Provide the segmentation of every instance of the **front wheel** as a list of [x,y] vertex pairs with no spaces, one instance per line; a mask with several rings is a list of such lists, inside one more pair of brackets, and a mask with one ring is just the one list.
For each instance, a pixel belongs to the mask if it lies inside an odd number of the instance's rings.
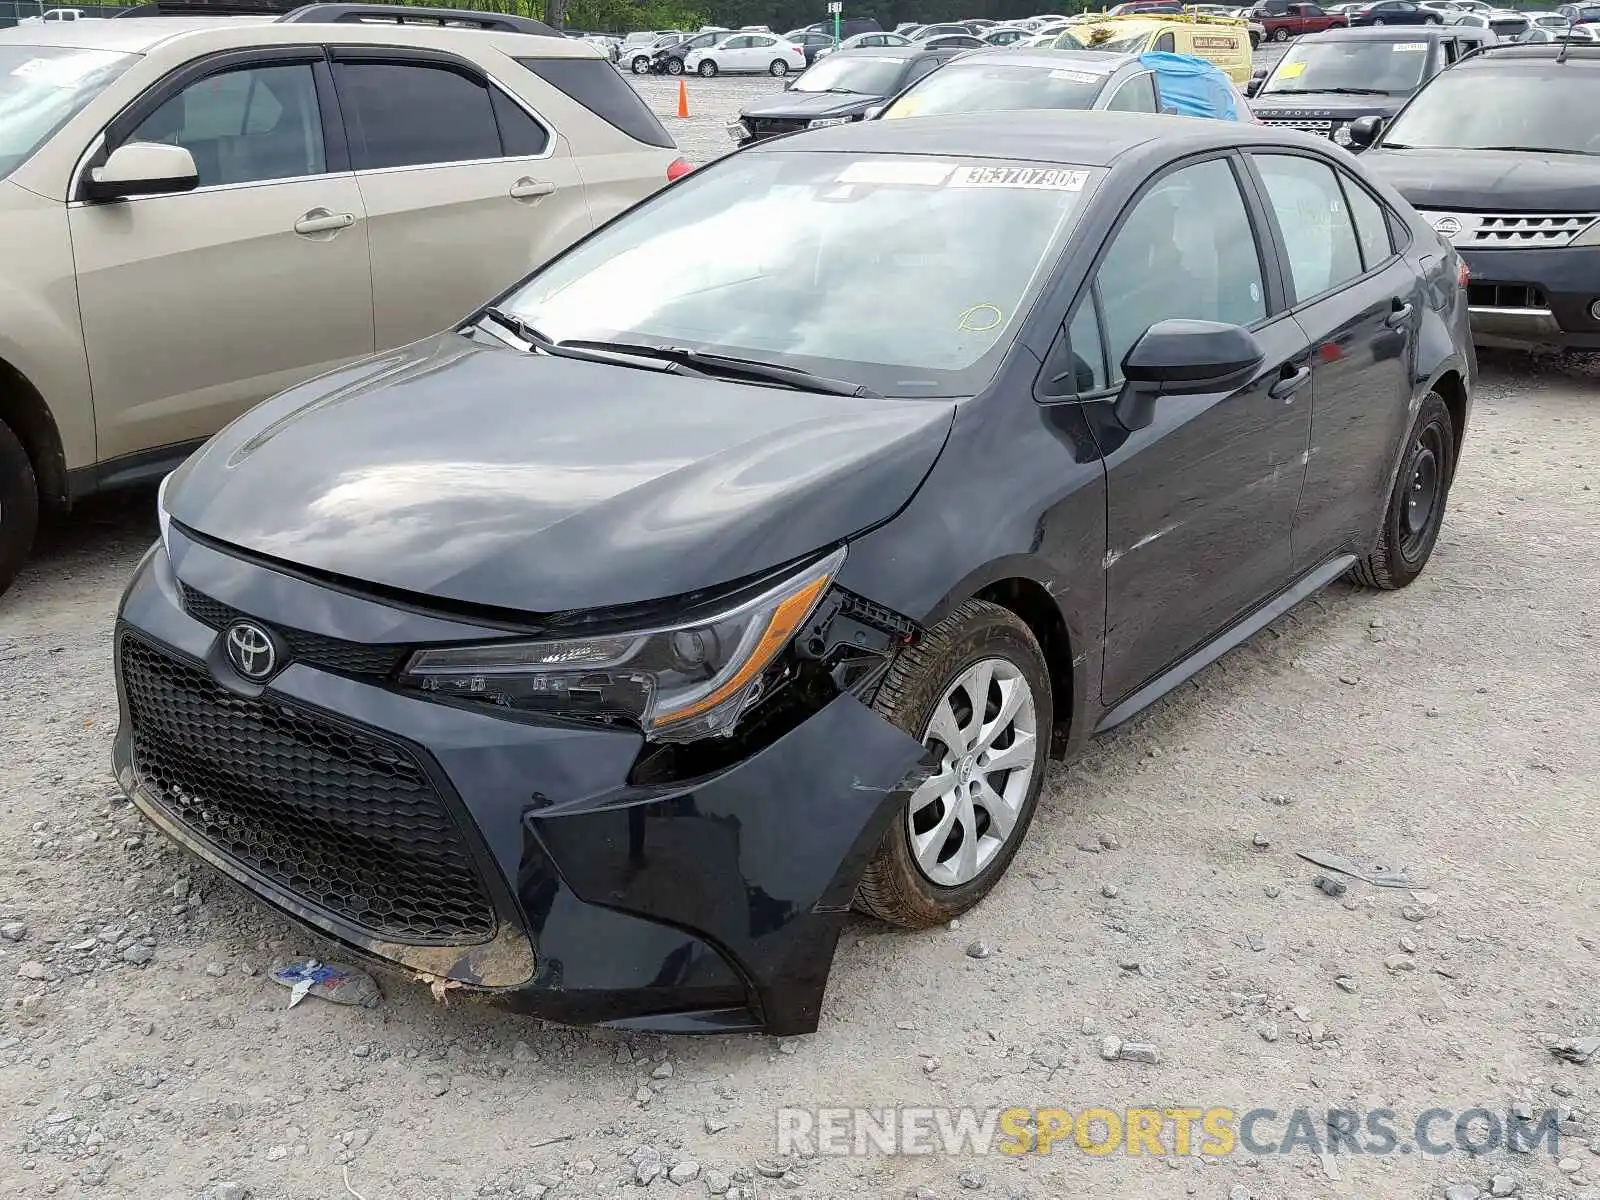
[[863,875],[856,897],[857,908],[894,924],[917,928],[943,923],[977,905],[1006,871],[1031,823],[1043,783],[1053,718],[1049,669],[1033,632],[1015,613],[986,601],[968,600],[895,661],[872,704],[881,716],[922,742],[939,759],[937,769],[910,796]]
[[789,68],[788,64],[782,60],[774,59],[769,67],[769,74],[775,77],[781,77],[787,75]]
[[1279,28],[1273,32],[1272,37],[1274,41],[1281,43],[1289,41],[1290,33],[1286,28]]
[[681,59],[675,58],[671,58],[667,60],[665,69],[667,74],[674,76],[682,75],[684,71],[683,63]]
[[719,70],[716,63],[708,59],[701,62],[698,68],[698,72],[702,77],[709,78],[715,76]]
[[0,593],[4,593],[19,572],[31,549],[37,529],[39,516],[39,499],[36,481],[31,462],[21,442],[7,425],[0,421]]
[[641,75],[648,72],[650,65],[650,59],[646,56],[641,55],[634,57],[631,63],[631,69],[634,74]]
[[1451,415],[1439,394],[1430,392],[1424,401],[1409,433],[1406,451],[1385,512],[1379,539],[1374,551],[1350,570],[1351,581],[1372,588],[1395,590],[1413,582],[1424,569],[1441,529],[1455,465],[1455,440]]

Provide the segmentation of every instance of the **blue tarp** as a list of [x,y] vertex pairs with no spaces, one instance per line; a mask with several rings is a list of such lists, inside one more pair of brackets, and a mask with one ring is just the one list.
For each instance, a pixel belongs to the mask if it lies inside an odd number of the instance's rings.
[[1228,77],[1214,64],[1198,57],[1165,52],[1148,52],[1140,55],[1140,62],[1155,74],[1164,112],[1180,115],[1235,121],[1246,119],[1239,111],[1238,94]]

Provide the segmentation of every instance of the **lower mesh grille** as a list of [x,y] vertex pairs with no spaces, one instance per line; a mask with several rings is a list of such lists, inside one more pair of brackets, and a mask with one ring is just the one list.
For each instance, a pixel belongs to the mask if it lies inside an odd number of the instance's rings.
[[135,636],[123,634],[118,651],[131,728],[134,769],[146,795],[194,836],[305,902],[383,939],[416,944],[455,944],[487,940],[497,928],[493,908],[457,826],[420,764],[405,749],[281,702],[244,699],[219,688],[206,671],[173,659]]

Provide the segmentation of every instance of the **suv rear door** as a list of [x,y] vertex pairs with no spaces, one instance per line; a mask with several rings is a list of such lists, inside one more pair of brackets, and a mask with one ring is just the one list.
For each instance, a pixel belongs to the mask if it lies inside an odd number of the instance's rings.
[[97,456],[103,461],[205,438],[250,405],[307,377],[373,352],[372,289],[366,216],[353,175],[320,46],[231,52],[190,63],[150,90],[107,127],[103,146],[87,158],[83,171],[101,165],[110,150],[130,141],[160,141],[189,149],[199,170],[199,186],[190,192],[95,203],[72,197],[68,211],[96,420]]
[[350,140],[351,159],[369,220],[376,344],[380,350],[408,342],[453,324],[591,228],[582,182],[566,139],[475,66],[451,55],[418,48],[334,47],[333,73]]

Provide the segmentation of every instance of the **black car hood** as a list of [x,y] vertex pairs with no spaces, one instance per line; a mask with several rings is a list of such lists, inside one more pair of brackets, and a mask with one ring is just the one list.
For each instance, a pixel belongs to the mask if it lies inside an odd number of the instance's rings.
[[794,119],[854,115],[882,102],[883,97],[853,93],[788,91],[774,101],[748,106],[741,111],[741,117],[757,119]]
[[913,495],[940,452],[952,422],[954,402],[828,396],[519,353],[447,333],[320,378],[260,405],[221,432],[180,468],[166,491],[171,518],[202,535],[293,565],[416,594],[537,614],[638,603],[713,587],[786,563],[890,518]]
[[1413,205],[1426,208],[1502,212],[1526,211],[1591,212],[1600,207],[1600,158],[1517,152],[1458,150],[1392,150],[1375,147],[1361,155],[1364,166],[1398,190]]
[[1257,96],[1248,102],[1252,111],[1262,119],[1317,120],[1349,121],[1367,115],[1390,116],[1399,111],[1409,96],[1363,95],[1357,96],[1334,93],[1309,93],[1289,95],[1270,94]]

